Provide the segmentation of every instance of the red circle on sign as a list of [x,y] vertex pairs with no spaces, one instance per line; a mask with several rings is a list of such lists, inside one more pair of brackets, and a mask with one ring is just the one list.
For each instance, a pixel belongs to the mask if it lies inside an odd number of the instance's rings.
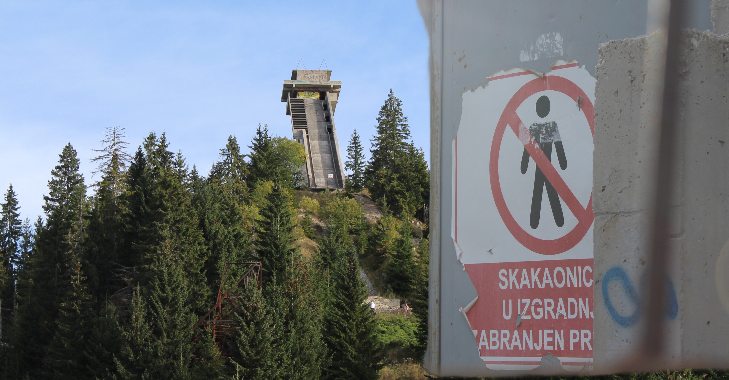
[[[578,104],[585,115],[592,133],[594,137],[594,109],[593,105],[583,90],[570,80],[557,76],[547,76],[529,81],[515,93],[507,104],[500,118],[496,127],[490,153],[490,176],[492,193],[498,211],[506,227],[519,243],[528,249],[539,254],[552,255],[562,253],[572,248],[583,239],[594,220],[592,192],[587,207],[583,208],[579,202],[551,164],[526,129],[516,113],[517,108],[530,96],[539,92],[548,90],[557,91],[570,97]],[[519,225],[511,214],[505,202],[501,188],[498,170],[498,163],[501,143],[508,125],[518,137],[525,132],[529,137],[529,141],[524,146],[560,196],[561,201],[565,203],[578,220],[577,225],[565,235],[557,239],[551,240],[540,239],[530,234]]]

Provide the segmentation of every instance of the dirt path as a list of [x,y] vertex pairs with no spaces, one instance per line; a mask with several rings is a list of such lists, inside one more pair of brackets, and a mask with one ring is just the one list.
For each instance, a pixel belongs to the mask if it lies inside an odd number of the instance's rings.
[[383,216],[380,210],[372,200],[368,196],[361,194],[354,194],[354,197],[362,207],[366,218],[367,218],[368,223],[373,224],[380,218]]

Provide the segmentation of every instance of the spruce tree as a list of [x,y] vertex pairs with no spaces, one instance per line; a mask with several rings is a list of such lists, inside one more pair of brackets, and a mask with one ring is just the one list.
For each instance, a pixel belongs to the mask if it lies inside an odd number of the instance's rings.
[[377,134],[372,141],[371,155],[369,163],[364,172],[365,184],[375,199],[388,206],[395,215],[412,216],[425,205],[427,192],[427,166],[422,155],[409,141],[411,137],[407,119],[403,114],[401,100],[396,97],[391,90],[377,117]]
[[164,133],[158,138],[152,132],[144,143],[144,153],[140,148],[129,168],[128,183],[129,188],[124,198],[125,206],[128,210],[125,214],[125,241],[130,252],[124,261],[130,266],[137,268],[141,275],[137,280],[146,285],[155,277],[157,259],[163,252],[174,257],[184,269],[185,275],[195,286],[189,301],[194,304],[194,311],[203,312],[209,308],[209,290],[203,272],[205,261],[205,242],[192,201],[190,179],[181,157],[168,150],[169,145]]
[[375,317],[366,301],[367,294],[366,287],[360,277],[360,269],[354,252],[350,250],[349,254],[341,259],[341,264],[334,266],[335,270],[333,276],[335,285],[333,289],[331,305],[327,309],[325,324],[326,333],[324,339],[327,345],[329,353],[329,364],[325,371],[324,377],[330,379],[377,379],[380,367],[381,351],[376,334],[377,329]]
[[191,286],[179,261],[165,251],[155,265],[155,273],[147,288],[137,287],[132,301],[130,322],[124,329],[123,335],[124,339],[116,370],[123,379],[149,378],[190,378],[196,363],[192,359],[193,350],[191,344],[194,338],[192,329],[199,317],[193,313],[189,300],[191,296]]
[[211,182],[216,182],[234,195],[238,201],[243,201],[247,193],[246,178],[248,175],[248,165],[245,159],[245,155],[241,154],[239,145],[235,136],[229,136],[225,148],[221,149],[219,154],[220,160],[214,164],[209,176]]
[[22,263],[21,252],[21,245],[23,236],[22,223],[20,219],[18,200],[11,184],[6,192],[2,206],[2,212],[0,218],[0,262],[2,266],[0,269],[0,313],[2,316],[2,336],[0,336],[0,341],[6,342],[12,322],[12,317],[15,306],[15,286],[18,276],[18,269]]
[[294,225],[292,204],[286,189],[275,183],[271,192],[266,198],[266,204],[261,212],[262,219],[257,230],[257,256],[262,263],[263,277],[263,294],[276,335],[272,340],[273,352],[283,355],[278,359],[281,368],[280,379],[304,379],[319,378],[324,352],[321,342],[322,314],[321,294],[318,281],[310,264],[304,260],[293,245],[295,240],[293,233]]
[[136,377],[141,376],[186,378],[195,373],[198,362],[191,362],[193,333],[193,326],[210,307],[210,291],[204,273],[206,254],[205,242],[200,226],[200,220],[192,201],[192,192],[199,181],[197,174],[190,175],[182,155],[171,153],[165,134],[158,136],[150,134],[130,165],[127,192],[123,199],[129,211],[125,215],[125,240],[133,254],[127,260],[140,272],[133,281],[141,285],[132,303],[132,319],[124,334],[123,357],[119,361],[117,370],[122,377]]
[[36,236],[34,244],[36,251],[25,265],[24,271],[27,275],[19,278],[17,327],[13,333],[12,341],[17,359],[17,367],[21,376],[39,377],[39,363],[43,363],[47,348],[56,332],[56,321],[60,307],[71,285],[71,276],[68,275],[73,266],[69,254],[71,247],[67,238],[74,224],[87,215],[84,211],[86,190],[83,177],[79,171],[79,162],[75,149],[68,143],[59,156],[59,163],[52,171],[52,179],[48,182],[49,192],[44,198],[45,202],[43,209],[46,215],[45,223],[41,222],[36,225]]
[[377,118],[377,134],[372,141],[371,155],[369,163],[365,171],[365,181],[368,188],[375,199],[382,199],[398,214],[400,210],[397,189],[401,175],[399,164],[405,150],[406,142],[410,137],[410,131],[406,118],[402,112],[402,101],[395,96],[391,89],[388,97],[381,109]]
[[261,211],[262,220],[258,224],[257,230],[256,253],[262,265],[264,287],[274,282],[280,284],[286,279],[286,270],[291,267],[296,250],[293,245],[295,241],[293,233],[294,228],[293,211],[291,201],[286,189],[282,188],[277,182],[273,187],[272,191],[266,198],[267,202]]
[[82,353],[86,362],[88,371],[91,378],[98,379],[110,379],[116,372],[116,366],[115,361],[117,356],[121,355],[122,339],[116,307],[110,302],[104,302],[99,312],[92,315],[89,322],[88,335],[85,346]]
[[[244,181],[245,169],[245,162],[234,137],[230,137],[226,146],[220,153],[220,160],[214,165],[208,180],[200,179],[193,183],[193,204],[197,212],[207,247],[207,257],[205,268],[209,286],[214,290],[220,287],[225,263],[250,261],[252,254],[252,243],[255,214],[251,206],[246,204],[247,187]],[[228,266],[227,271],[227,286],[231,285],[241,277],[247,269],[240,266]]]
[[269,297],[265,298],[261,290],[256,286],[250,286],[242,290],[242,297],[238,299],[243,307],[239,309],[235,315],[235,319],[239,328],[234,333],[234,339],[229,342],[232,350],[235,354],[233,360],[237,369],[235,373],[241,378],[255,380],[284,379],[282,362],[285,352],[281,348],[284,342],[283,329],[282,329],[287,302],[282,293],[275,284],[270,286],[277,289],[269,289]]
[[156,363],[154,356],[154,349],[151,344],[152,328],[153,322],[148,315],[147,304],[142,294],[141,288],[138,284],[133,291],[129,314],[129,321],[122,329],[122,346],[119,355],[114,359],[116,367],[115,371],[120,379],[149,379]]
[[320,283],[310,263],[297,253],[294,258],[284,285],[284,297],[289,303],[286,310],[283,345],[278,345],[283,349],[287,356],[284,361],[285,365],[284,379],[315,379],[320,378],[322,371],[322,366],[326,352],[323,343],[322,331],[323,327],[323,304]]
[[102,149],[94,149],[99,155],[92,159],[92,162],[97,163],[97,167],[93,174],[100,174],[102,178],[93,185],[96,187],[105,187],[116,197],[120,196],[124,189],[124,185],[123,181],[126,169],[128,164],[132,158],[127,152],[128,143],[125,140],[126,136],[123,127],[106,127],[105,138],[101,141],[102,145]]
[[246,179],[249,185],[255,185],[258,181],[272,180],[275,172],[274,168],[276,164],[273,143],[270,135],[269,137],[267,125],[262,126],[259,124],[254,137],[250,146],[250,153],[249,155],[250,161],[248,165],[248,173]]
[[429,170],[422,149],[416,149],[412,141],[407,144],[401,170],[404,175],[402,181],[405,192],[402,199],[406,199],[404,207],[402,206],[405,215],[410,216],[417,215],[424,223],[428,217],[421,212],[428,207],[430,195],[430,183]]
[[342,214],[336,214],[327,221],[327,229],[323,237],[319,243],[319,254],[317,257],[322,264],[325,271],[330,272],[336,271],[335,266],[341,264],[342,260],[354,247],[350,236],[348,232],[346,221]]
[[[2,209],[2,213],[0,219],[0,254],[3,259],[4,266],[17,266],[20,261],[20,246],[22,238],[22,223],[19,211],[20,207],[15,192],[11,183],[4,197],[4,201],[1,205]],[[11,269],[10,273],[15,273]]]
[[302,145],[295,141],[287,138],[269,136],[267,126],[259,125],[250,147],[247,180],[248,186],[253,187],[264,181],[278,181],[281,186],[288,188],[301,187],[305,186],[303,178],[300,173],[305,162],[306,155]]
[[418,357],[423,358],[427,347],[428,329],[429,286],[429,244],[428,239],[421,239],[418,245],[418,258],[415,270],[411,300],[412,301],[413,315],[418,319],[418,327],[416,332],[417,344],[415,347],[415,352]]
[[413,283],[416,272],[416,268],[414,258],[414,249],[411,232],[411,227],[409,223],[403,222],[400,229],[400,235],[395,242],[395,249],[390,262],[386,269],[387,279],[387,283],[396,294],[402,297],[409,297],[413,288]]
[[31,225],[28,218],[25,218],[21,227],[21,239],[19,247],[19,261],[16,265],[17,272],[19,280],[21,274],[26,268],[26,264],[29,260],[35,248],[35,238],[36,236],[35,231]]
[[149,353],[153,361],[153,365],[148,371],[153,378],[188,378],[190,372],[192,351],[190,343],[193,339],[193,327],[198,318],[193,312],[189,302],[192,295],[191,289],[192,285],[186,277],[180,261],[176,260],[174,256],[162,257],[156,266],[155,275],[146,293],[148,301],[148,314],[152,322],[150,340],[149,344],[151,349]]
[[99,155],[92,159],[98,166],[94,174],[101,174],[101,179],[94,184],[96,188],[96,194],[93,200],[93,208],[90,216],[89,231],[86,254],[88,265],[87,275],[92,293],[97,299],[108,297],[116,291],[119,285],[115,283],[114,271],[119,269],[121,252],[123,248],[123,215],[125,211],[121,197],[126,190],[125,179],[127,166],[131,159],[126,150],[128,144],[125,140],[124,128],[118,127],[109,127],[106,132],[101,149],[95,150]]
[[360,138],[355,129],[350,139],[347,149],[347,161],[345,161],[345,169],[351,173],[347,178],[347,182],[346,186],[348,191],[353,192],[360,192],[364,186],[364,182],[365,158]]
[[88,341],[92,311],[91,298],[86,283],[86,279],[83,274],[80,254],[83,241],[83,223],[79,222],[69,237],[72,247],[69,253],[72,262],[71,273],[71,286],[64,301],[60,305],[59,316],[57,320],[57,327],[43,362],[44,372],[45,377],[51,379],[92,379],[87,367],[88,362],[83,353]]

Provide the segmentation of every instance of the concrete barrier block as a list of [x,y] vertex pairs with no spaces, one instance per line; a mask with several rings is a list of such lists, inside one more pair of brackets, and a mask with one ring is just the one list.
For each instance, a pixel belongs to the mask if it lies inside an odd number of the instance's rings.
[[[680,87],[679,138],[675,147],[674,186],[660,191],[672,191],[673,203],[661,207],[671,207],[670,236],[671,269],[667,276],[665,354],[663,358],[665,368],[692,367],[726,367],[729,342],[725,339],[729,334],[729,275],[722,265],[729,266],[729,144],[729,36],[691,30],[684,33]],[[648,37],[611,42],[601,45],[599,64],[597,68],[594,183],[596,216],[594,233],[595,255],[595,368],[628,358],[636,351],[644,324],[639,307],[646,302],[641,283],[647,267],[647,254],[650,223],[648,210],[652,207],[656,153],[660,109],[654,100],[661,92],[660,65],[659,33]]]

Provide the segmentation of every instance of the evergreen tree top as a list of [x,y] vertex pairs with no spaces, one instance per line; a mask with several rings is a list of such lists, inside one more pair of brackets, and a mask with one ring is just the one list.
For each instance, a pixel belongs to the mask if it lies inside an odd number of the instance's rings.
[[20,225],[22,224],[19,211],[20,207],[14,190],[11,183],[4,197],[4,203],[2,203],[2,228],[6,231],[20,231]]
[[410,139],[411,135],[408,123],[408,118],[402,113],[402,101],[396,97],[391,89],[387,99],[379,112],[377,119],[377,135],[374,140],[382,144],[388,140],[402,143]]
[[94,152],[99,153],[99,155],[91,159],[91,162],[97,163],[97,168],[91,175],[102,174],[102,180],[95,183],[94,186],[99,186],[102,181],[106,180],[112,182],[111,187],[116,190],[116,186],[121,182],[121,177],[132,157],[127,152],[128,143],[124,139],[126,138],[123,127],[114,126],[106,128],[105,138],[101,141],[102,145],[102,149],[93,149]]
[[49,194],[44,197],[45,202],[43,209],[49,218],[53,218],[55,213],[60,211],[62,212],[70,210],[80,206],[85,197],[86,188],[83,176],[79,171],[79,161],[76,151],[69,142],[59,156],[59,162],[52,171],[52,179],[48,182]]

